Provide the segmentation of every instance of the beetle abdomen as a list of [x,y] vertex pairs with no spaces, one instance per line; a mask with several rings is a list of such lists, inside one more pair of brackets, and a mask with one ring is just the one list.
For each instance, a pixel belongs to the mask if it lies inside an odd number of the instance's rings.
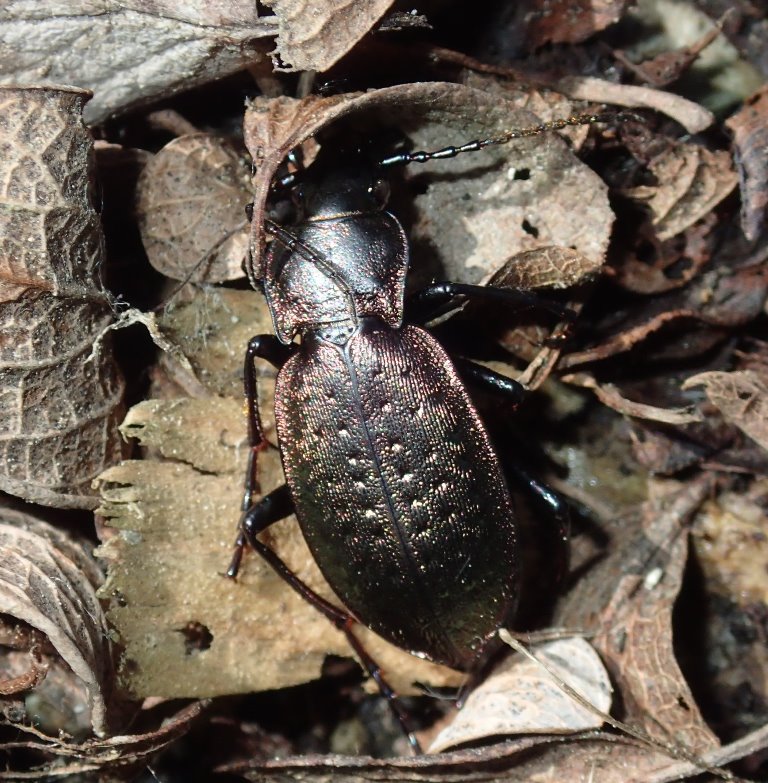
[[457,668],[468,668],[514,605],[516,532],[511,501],[499,464],[480,419],[444,350],[426,331],[408,325],[398,331],[387,327],[361,329],[343,347],[311,337],[279,372],[276,393],[276,418],[285,472],[304,535],[330,586],[359,620],[395,644]]

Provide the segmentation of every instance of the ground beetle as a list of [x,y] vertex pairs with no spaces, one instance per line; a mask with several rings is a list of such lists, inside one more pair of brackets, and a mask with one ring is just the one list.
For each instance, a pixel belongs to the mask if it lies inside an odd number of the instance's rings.
[[[579,116],[432,152],[402,152],[371,163],[362,149],[344,150],[325,145],[309,168],[284,182],[293,187],[298,219],[289,227],[266,223],[273,237],[261,281],[277,334],[251,338],[245,358],[245,382],[251,450],[239,537],[228,574],[235,577],[246,540],[293,587],[340,628],[393,707],[415,750],[419,749],[405,715],[378,668],[352,632],[358,621],[404,650],[460,670],[475,672],[491,650],[498,629],[510,621],[515,608],[518,578],[518,533],[510,487],[484,426],[462,382],[461,376],[485,383],[517,400],[522,389],[514,382],[469,362],[453,363],[436,339],[420,326],[404,322],[405,281],[409,262],[408,239],[399,221],[386,210],[388,168],[449,157],[565,126],[595,122],[598,116]],[[264,358],[279,368],[275,393],[275,421],[287,484],[254,503],[257,454],[265,444],[257,404],[254,358]],[[295,511],[312,554],[345,609],[334,607],[298,579],[275,553],[257,538],[259,532]],[[422,313],[457,296],[531,302],[525,293],[445,282],[417,293],[415,300]],[[562,518],[560,502],[540,484],[525,481]]]

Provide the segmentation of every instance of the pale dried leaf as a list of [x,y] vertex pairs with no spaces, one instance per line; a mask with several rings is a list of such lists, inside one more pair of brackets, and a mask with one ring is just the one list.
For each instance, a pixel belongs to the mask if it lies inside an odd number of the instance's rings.
[[558,80],[555,86],[560,91],[573,99],[612,104],[629,108],[648,108],[665,114],[678,122],[690,133],[699,133],[714,123],[714,115],[702,106],[675,94],[647,87],[614,83],[593,77],[581,76],[572,76]]
[[6,337],[0,344],[0,489],[37,502],[60,506],[93,507],[90,482],[104,467],[120,457],[122,445],[117,430],[121,409],[123,384],[106,341],[95,358],[90,356],[94,340],[110,325],[113,315],[99,280],[103,241],[98,218],[89,199],[92,142],[79,117],[87,94],[75,89],[0,88],[0,143],[5,151],[0,160],[3,186],[0,198],[0,332]]
[[[180,297],[159,317],[159,327],[184,358],[202,387],[201,395],[219,395],[241,400],[243,396],[243,364],[245,347],[252,336],[272,332],[272,321],[263,295],[253,291],[241,291],[212,287],[194,290],[191,297]],[[258,370],[261,385],[273,383],[276,373],[274,367],[266,363],[259,363]],[[162,360],[165,367],[179,364],[177,356],[164,353]]]
[[206,83],[255,63],[265,61],[269,41],[262,40],[276,33],[275,18],[259,18],[255,4],[212,3],[192,4],[178,0],[135,0],[127,4],[108,0],[82,0],[38,6],[19,0],[12,0],[0,8],[0,45],[5,53],[0,66],[0,81],[5,83],[34,84],[41,82],[77,85],[92,90],[95,98],[85,109],[85,120],[90,123],[101,122],[113,114]]
[[[249,336],[261,332],[269,316],[262,297],[252,292],[207,292],[177,311],[188,324],[197,324],[197,335],[186,340],[198,377],[237,396],[145,402],[130,412],[123,431],[140,440],[157,458],[125,463],[102,474],[99,481],[104,502],[101,509],[107,525],[122,532],[106,541],[99,552],[109,563],[108,582],[101,594],[111,603],[107,614],[126,648],[120,680],[135,695],[185,697],[240,693],[290,686],[319,677],[326,655],[352,656],[345,637],[254,554],[247,556],[237,582],[225,578],[238,522],[248,450],[242,395],[242,359]],[[437,684],[456,683],[461,675],[416,659],[361,628],[357,631],[395,685],[407,693],[415,680]],[[333,601],[337,601],[322,578],[293,517],[273,526],[264,538],[306,582]],[[284,482],[277,448],[271,447],[259,454],[259,483],[264,494]],[[206,629],[212,638],[204,649],[195,646],[193,630]],[[236,347],[226,329],[234,326],[240,342]],[[272,429],[268,411],[264,418],[269,433]]]
[[393,4],[393,0],[325,0],[321,4],[310,0],[266,0],[266,4],[274,10],[278,23],[278,33],[276,53],[282,65],[275,70],[296,71],[326,71],[342,57],[368,32]]
[[[564,692],[542,666],[518,655],[509,657],[469,695],[465,704],[449,727],[442,731],[430,747],[430,752],[438,752],[455,745],[502,735],[540,733],[572,733],[601,727],[603,721]],[[584,638],[573,637],[548,643],[535,649],[535,655],[556,672],[559,677],[600,711],[607,713],[610,707],[612,690],[607,673],[595,651]]]
[[0,526],[0,611],[26,623],[43,633],[87,690],[88,705],[93,730],[101,736],[108,730],[104,688],[108,686],[111,673],[111,659],[106,622],[95,592],[101,581],[101,574],[82,546],[57,529],[39,520],[11,511],[5,511]]
[[663,153],[652,160],[649,167],[659,184],[651,186],[641,186],[625,191],[625,195],[642,202],[649,208],[658,238],[664,240],[674,236],[691,226],[706,215],[733,190],[737,183],[737,175],[733,169],[730,154],[722,151],[711,151],[699,145],[680,143],[670,147]]
[[248,232],[245,207],[251,201],[249,165],[229,144],[217,137],[202,133],[174,139],[154,156],[143,169],[137,188],[138,216],[142,240],[150,262],[156,270],[173,279],[212,282],[232,280],[243,276],[243,264],[247,254]]
[[745,370],[730,372],[705,372],[688,378],[683,384],[682,389],[688,389],[703,386],[709,401],[719,409],[726,421],[734,424],[763,448],[768,450],[768,380],[765,375],[754,370]]

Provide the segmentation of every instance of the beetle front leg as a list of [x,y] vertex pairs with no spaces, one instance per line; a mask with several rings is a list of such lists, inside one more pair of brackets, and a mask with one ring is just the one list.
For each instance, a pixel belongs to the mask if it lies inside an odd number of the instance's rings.
[[[244,362],[244,387],[247,409],[249,452],[243,498],[241,506],[242,515],[231,561],[226,573],[228,577],[233,578],[237,575],[242,559],[245,542],[243,527],[245,519],[253,507],[253,497],[258,491],[257,468],[257,455],[266,445],[258,404],[258,392],[254,361],[257,358],[265,359],[279,370],[295,351],[297,347],[293,344],[286,346],[273,335],[265,334],[252,337],[247,346]],[[287,516],[293,512],[289,511],[282,516]],[[273,521],[283,517],[276,517]]]

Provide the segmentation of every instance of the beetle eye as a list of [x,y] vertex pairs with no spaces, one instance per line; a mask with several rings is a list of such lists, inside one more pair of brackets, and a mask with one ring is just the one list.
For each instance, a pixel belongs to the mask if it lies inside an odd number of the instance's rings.
[[376,179],[368,189],[368,191],[374,198],[378,206],[384,206],[388,200],[390,192],[389,183],[383,179]]

